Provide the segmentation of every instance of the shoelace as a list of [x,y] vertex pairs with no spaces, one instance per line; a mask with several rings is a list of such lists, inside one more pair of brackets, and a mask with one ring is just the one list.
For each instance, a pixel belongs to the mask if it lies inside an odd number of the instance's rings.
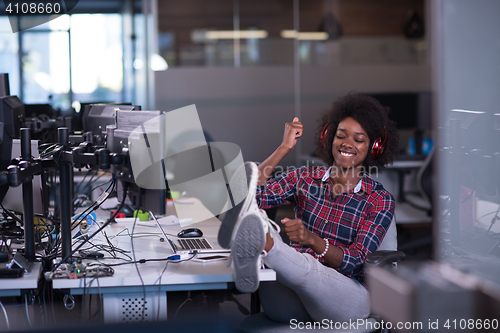
[[262,209],[259,209],[262,217],[263,218],[279,233],[281,232],[280,226],[274,221],[268,217],[266,212]]

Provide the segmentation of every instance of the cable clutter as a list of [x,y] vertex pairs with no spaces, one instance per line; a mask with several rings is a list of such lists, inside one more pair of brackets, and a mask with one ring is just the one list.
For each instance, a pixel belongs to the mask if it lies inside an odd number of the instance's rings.
[[[26,315],[31,327],[30,309],[38,303],[43,323],[56,322],[54,302],[60,300],[69,312],[77,307],[80,297],[82,301],[82,315],[92,322],[103,309],[102,300],[93,306],[90,289],[96,287],[101,298],[101,279],[113,276],[116,267],[134,264],[142,281],[138,267],[153,262],[163,262],[157,281],[161,295],[161,278],[170,263],[177,263],[192,259],[174,255],[161,258],[136,258],[133,241],[140,237],[151,237],[157,240],[158,234],[134,233],[135,221],[131,233],[128,228],[110,234],[107,227],[116,223],[115,218],[129,216],[142,221],[152,213],[164,213],[168,190],[150,192],[136,185],[133,177],[127,143],[130,129],[117,126],[117,112],[122,109],[132,113],[119,115],[122,121],[130,120],[139,124],[159,115],[160,111],[148,111],[138,114],[140,107],[111,104],[105,106],[98,104],[91,106],[84,123],[87,131],[78,133],[71,130],[71,118],[59,118],[55,121],[45,119],[25,118],[21,107],[2,111],[12,113],[10,117],[0,117],[0,278],[12,278],[41,271],[42,278],[35,289],[27,293],[25,299]],[[66,290],[53,290],[53,281],[61,279],[82,279],[83,295],[69,295]],[[9,188],[22,187],[22,210],[16,209],[1,204]],[[106,219],[102,217],[102,205],[115,196],[120,204],[107,213]],[[20,138],[21,156],[11,156],[12,141]],[[0,318],[3,311],[8,328],[8,310],[11,305],[0,303]],[[32,151],[32,132],[40,142],[37,154]],[[36,176],[41,179],[41,189],[34,189],[33,182]],[[147,301],[143,301],[142,320],[147,318]],[[34,198],[41,198],[42,212],[35,207]],[[119,245],[128,237],[132,247]],[[159,198],[154,207],[150,206],[151,198]],[[14,124],[6,123],[10,119],[15,119]],[[27,263],[16,265],[20,260]],[[143,282],[145,300],[146,291]]]

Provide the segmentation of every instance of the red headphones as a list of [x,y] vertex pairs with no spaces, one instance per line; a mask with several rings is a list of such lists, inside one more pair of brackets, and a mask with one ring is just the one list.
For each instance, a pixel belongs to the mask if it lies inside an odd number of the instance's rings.
[[387,135],[387,131],[385,131],[385,134],[383,140],[382,137],[379,138],[373,143],[371,153],[371,157],[372,159],[376,159],[379,158],[384,151],[386,146]]
[[322,147],[324,148],[326,145],[325,143],[326,135],[328,131],[328,129],[327,128],[330,123],[327,123],[322,130],[321,134],[320,135],[320,142]]
[[[371,159],[375,159],[379,158],[384,151],[386,146],[387,136],[387,130],[386,130],[383,138],[381,137],[379,138],[373,143],[371,151]],[[325,141],[328,130],[327,126],[331,123],[327,123],[323,128],[320,137],[321,146],[324,147],[326,146]]]

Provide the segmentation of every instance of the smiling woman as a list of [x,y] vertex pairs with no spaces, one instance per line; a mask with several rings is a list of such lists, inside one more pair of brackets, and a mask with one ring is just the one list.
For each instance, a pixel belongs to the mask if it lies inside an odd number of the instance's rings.
[[[331,166],[305,166],[285,172],[273,179],[268,179],[269,172],[293,149],[303,133],[304,126],[297,117],[285,125],[282,143],[270,156],[258,166],[256,201],[259,208],[266,209],[286,204],[293,204],[294,216],[281,220],[290,244],[284,243],[278,231],[268,224],[267,216],[261,215],[263,235],[253,230],[255,218],[251,217],[236,226],[233,235],[244,235],[251,233],[253,237],[236,237],[232,247],[233,258],[241,262],[248,249],[261,245],[266,254],[262,257],[264,264],[277,272],[277,282],[261,284],[260,289],[261,302],[267,316],[277,322],[288,323],[293,319],[306,322],[319,322],[323,320],[339,322],[366,318],[369,313],[369,297],[364,285],[364,263],[367,255],[379,249],[394,216],[395,199],[379,182],[370,177],[368,167],[382,167],[392,161],[399,149],[398,136],[393,122],[389,120],[386,108],[373,98],[361,95],[349,94],[334,101],[331,109],[321,120],[316,139],[317,154]],[[240,277],[254,276],[236,265],[235,270],[236,281],[249,281]],[[258,284],[253,284],[254,290]]]
[[[333,165],[335,160],[339,163],[341,155],[339,151],[340,147],[334,148],[337,138],[346,136],[345,129],[346,119],[350,125],[354,124],[353,121],[359,125],[356,137],[353,136],[350,142],[353,146],[353,150],[361,143],[355,141],[366,141],[368,148],[367,154],[363,159],[364,171],[376,170],[380,171],[396,157],[399,151],[399,134],[396,128],[395,122],[389,119],[387,108],[374,98],[368,96],[355,94],[349,94],[335,100],[332,104],[330,111],[324,114],[320,121],[318,129],[322,130],[317,132],[315,143],[317,155],[329,165]],[[375,150],[379,151],[375,155],[371,152]],[[343,126],[339,126],[342,122]],[[338,156],[335,156],[336,151]]]

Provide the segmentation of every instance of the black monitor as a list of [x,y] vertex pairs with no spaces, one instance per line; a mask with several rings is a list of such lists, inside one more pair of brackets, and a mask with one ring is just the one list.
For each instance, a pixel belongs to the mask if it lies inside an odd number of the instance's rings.
[[390,109],[389,116],[390,119],[396,122],[397,130],[411,130],[415,129],[426,130],[431,130],[431,94],[428,92],[391,92],[389,93],[370,93],[365,95],[373,97],[379,101],[383,105]]
[[[168,185],[166,181],[166,174],[162,160],[152,164],[137,175],[133,174],[132,165],[130,162],[130,155],[128,155],[128,162],[124,165],[116,166],[112,166],[111,170],[116,178],[118,185],[117,197],[120,201],[123,197],[123,190],[126,185],[128,187],[127,194],[126,203],[134,208],[152,212],[161,215],[166,213],[166,204]],[[162,115],[163,111],[128,111],[118,110],[116,113],[116,125],[107,127],[107,148],[114,153],[129,153],[129,137],[135,130],[146,122]],[[150,131],[148,127],[148,132],[139,135],[139,140],[144,139],[144,146],[149,148],[154,136],[159,136],[161,131],[157,128]],[[146,177],[150,179],[154,178],[153,182],[159,185],[158,188],[145,188],[140,186],[142,177]],[[155,155],[151,151],[150,154]]]
[[10,89],[8,73],[1,73],[0,76],[0,97],[10,96]]
[[56,117],[57,115],[57,111],[53,109],[51,105],[49,104],[26,104],[24,105],[25,109],[25,117],[28,118],[36,118],[38,117],[44,119],[51,119]]
[[[11,164],[12,144],[12,140],[15,138],[19,138],[20,129],[20,125],[24,115],[24,106],[17,96],[7,96],[3,97],[0,97],[0,141],[1,139],[0,148],[0,171],[6,171],[8,166]],[[8,185],[4,185],[0,187],[0,203],[3,199],[8,189]]]
[[116,114],[117,110],[131,111],[132,110],[141,110],[140,106],[129,105],[121,104],[94,104],[89,107],[88,113],[84,113],[82,116],[83,132],[92,132],[94,135],[103,136],[106,134],[106,126],[110,125],[114,125],[116,120]]
[[[87,119],[91,108],[95,105],[99,104],[116,105],[132,105],[131,103],[123,102],[96,101],[90,102],[77,102],[78,106],[75,107],[70,114],[72,118],[72,127],[73,131],[83,131],[84,127],[83,123],[83,119]],[[140,110],[140,106],[137,106],[137,109]]]

